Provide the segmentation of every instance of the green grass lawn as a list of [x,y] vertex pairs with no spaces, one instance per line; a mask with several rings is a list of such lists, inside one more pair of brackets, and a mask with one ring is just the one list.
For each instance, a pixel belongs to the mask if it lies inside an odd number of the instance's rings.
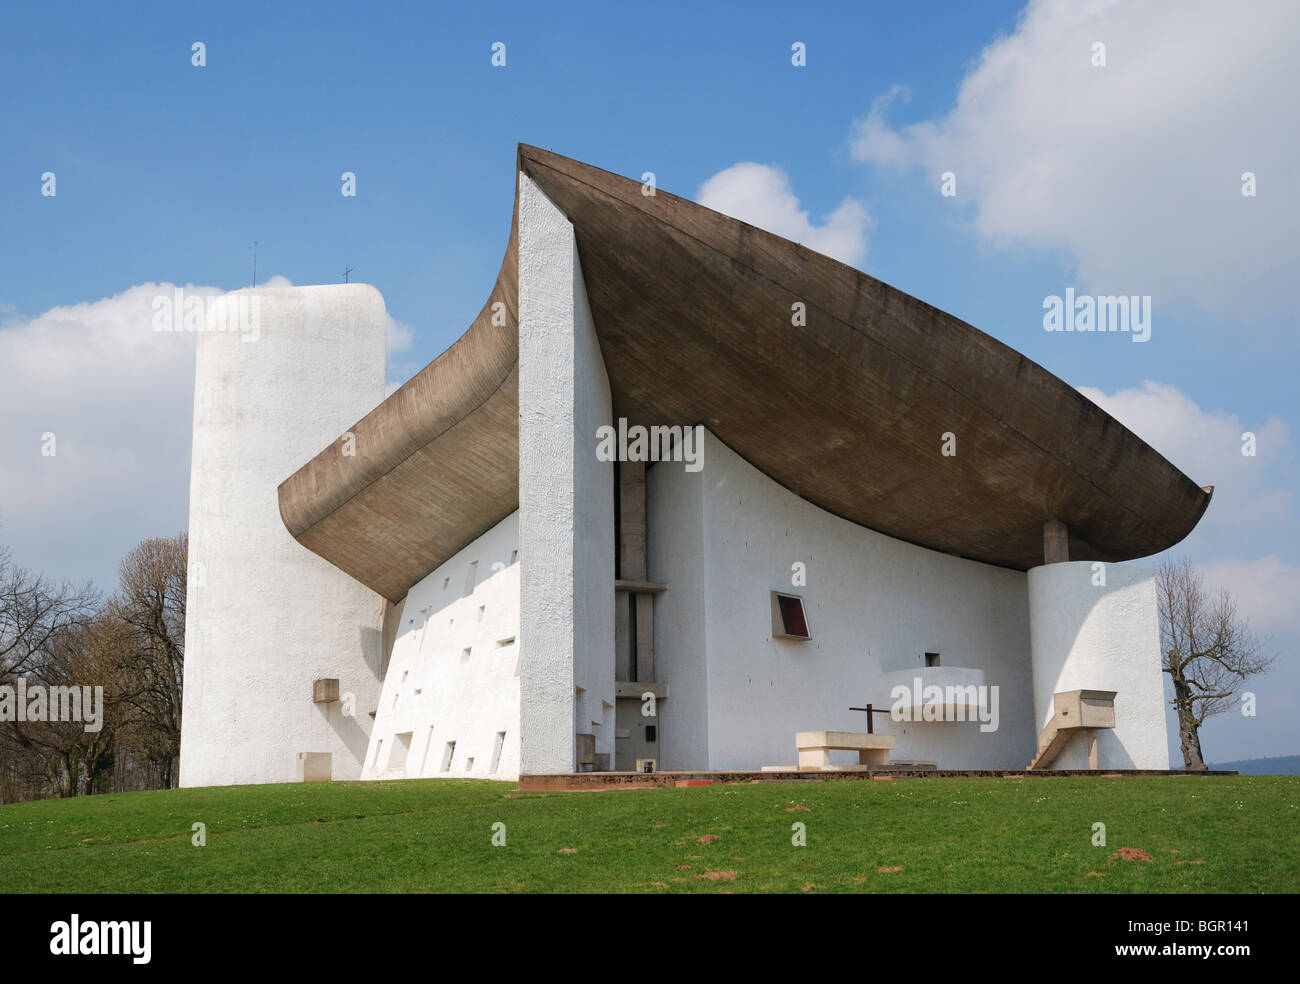
[[[0,806],[0,892],[1069,892],[1295,892],[1300,889],[1300,776],[1246,777],[993,778],[777,783],[583,793],[518,793],[514,784],[459,780],[274,785],[157,791]],[[206,823],[206,847],[192,846],[192,823]],[[792,846],[794,823],[806,824],[806,847]],[[1106,846],[1093,846],[1093,823],[1106,824]],[[495,823],[505,823],[505,846],[492,846]],[[1116,857],[1121,848],[1144,852],[1151,860]]]

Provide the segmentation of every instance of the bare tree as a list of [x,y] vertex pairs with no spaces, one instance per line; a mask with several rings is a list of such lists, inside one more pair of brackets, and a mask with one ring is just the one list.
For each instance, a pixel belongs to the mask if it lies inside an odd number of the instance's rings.
[[135,750],[155,766],[162,786],[169,787],[175,783],[180,746],[188,545],[187,533],[170,538],[152,538],[139,543],[122,561],[119,576],[119,592],[108,608],[127,634],[122,647],[122,698],[133,710],[127,734]]
[[[77,690],[75,706],[79,713],[69,720],[55,712],[55,696],[48,697],[48,708],[38,720],[12,720],[0,724],[0,743],[11,750],[30,791],[64,797],[88,794],[113,769],[117,732],[122,722],[124,709],[117,696],[122,687],[117,677],[122,660],[117,648],[121,635],[111,616],[103,612],[84,624],[68,624],[52,634],[39,654],[23,672],[29,686],[38,685],[51,695],[64,688]],[[96,688],[101,688],[102,702],[86,700]]]
[[1186,770],[1206,770],[1200,744],[1199,728],[1208,717],[1234,709],[1239,705],[1241,684],[1249,677],[1265,671],[1276,657],[1262,655],[1259,642],[1249,629],[1248,621],[1238,617],[1235,600],[1223,589],[1212,597],[1187,558],[1177,562],[1166,559],[1157,566],[1156,578],[1164,672],[1172,677],[1174,696],[1171,702],[1178,715],[1180,742]]
[[68,582],[55,583],[42,576],[14,566],[7,547],[0,545],[0,684],[23,674],[40,659],[52,637],[69,625],[86,623],[98,607],[99,599],[90,582],[75,587]]

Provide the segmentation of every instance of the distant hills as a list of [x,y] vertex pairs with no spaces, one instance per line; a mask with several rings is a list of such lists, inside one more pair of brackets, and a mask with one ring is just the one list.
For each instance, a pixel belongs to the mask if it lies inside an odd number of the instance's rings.
[[1234,770],[1244,775],[1300,775],[1300,755],[1270,757],[1209,764],[1210,769]]

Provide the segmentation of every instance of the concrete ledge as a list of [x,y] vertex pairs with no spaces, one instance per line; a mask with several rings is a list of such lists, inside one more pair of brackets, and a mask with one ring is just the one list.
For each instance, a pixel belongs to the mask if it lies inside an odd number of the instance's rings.
[[684,781],[708,781],[713,785],[752,782],[788,782],[871,780],[878,777],[909,778],[959,778],[1000,777],[1032,779],[1075,776],[1099,779],[1139,776],[1195,777],[1202,776],[1238,776],[1234,770],[1210,770],[1203,772],[1188,772],[1180,770],[1112,770],[1105,772],[1086,770],[1046,770],[1027,773],[1022,770],[947,770],[881,767],[863,770],[826,772],[790,771],[680,771],[647,773],[623,772],[548,774],[522,775],[519,781],[520,791],[592,791],[605,789],[674,788]]

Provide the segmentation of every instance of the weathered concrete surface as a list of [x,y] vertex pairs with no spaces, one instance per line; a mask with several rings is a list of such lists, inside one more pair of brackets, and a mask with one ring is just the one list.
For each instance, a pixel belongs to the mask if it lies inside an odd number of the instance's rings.
[[[1043,524],[1056,519],[1067,526],[1069,559],[1120,561],[1162,552],[1189,534],[1210,502],[1208,493],[1070,385],[980,330],[837,261],[665,192],[643,196],[640,183],[522,144],[516,164],[572,222],[592,315],[610,383],[614,414],[644,425],[704,423],[726,444],[773,479],[822,508],[866,527],[943,552],[1023,571],[1043,563]],[[355,426],[357,457],[322,454],[281,485],[280,502],[286,526],[304,544],[394,602],[431,570],[518,505],[517,235],[513,227],[500,274],[483,311],[457,343]],[[791,326],[792,304],[806,304],[807,326]],[[956,455],[940,453],[947,432],[956,437]]]

